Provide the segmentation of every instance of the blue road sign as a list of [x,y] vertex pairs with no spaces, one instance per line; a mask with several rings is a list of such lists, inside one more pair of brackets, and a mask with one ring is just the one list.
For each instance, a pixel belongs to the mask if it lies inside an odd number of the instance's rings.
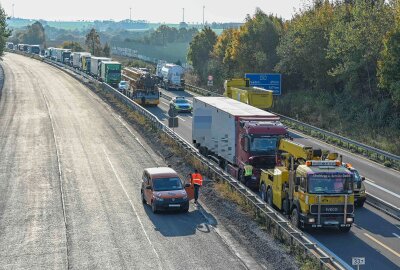
[[259,73],[247,73],[246,72],[245,77],[250,79],[250,86],[259,87],[269,90],[272,90],[274,95],[281,95],[281,74],[275,73],[263,73],[265,74]]

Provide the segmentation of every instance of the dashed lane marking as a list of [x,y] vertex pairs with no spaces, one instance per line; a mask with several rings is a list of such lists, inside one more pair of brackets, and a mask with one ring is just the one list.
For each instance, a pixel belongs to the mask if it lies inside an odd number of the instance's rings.
[[396,256],[400,258],[400,253],[398,252],[397,252],[383,243],[378,240],[370,235],[366,233],[363,234],[368,237],[370,239],[384,248]]
[[394,236],[400,239],[400,235],[396,234],[397,233],[392,233]]
[[145,229],[142,221],[140,218],[138,213],[123,184],[114,167],[105,149],[103,147],[103,151],[111,167],[114,174],[123,190],[134,212],[136,217],[138,220],[147,240],[149,243],[152,249],[158,260],[157,262],[160,270],[162,267],[160,263],[160,257],[156,250],[147,233]]

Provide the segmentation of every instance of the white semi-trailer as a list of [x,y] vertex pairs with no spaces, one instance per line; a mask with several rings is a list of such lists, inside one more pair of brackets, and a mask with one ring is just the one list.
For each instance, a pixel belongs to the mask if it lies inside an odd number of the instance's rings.
[[[273,168],[276,164],[278,145],[280,138],[287,137],[288,133],[287,128],[281,124],[279,116],[238,101],[225,97],[193,97],[193,110],[192,137],[194,145],[198,148],[200,153],[218,162],[220,166],[228,171],[232,176],[236,177],[241,181],[254,188],[258,187],[261,169]],[[245,174],[245,165],[252,165],[252,176]]]
[[93,76],[98,77],[99,75],[100,66],[101,62],[105,62],[112,61],[112,59],[111,58],[101,57],[91,57],[90,68],[90,72]]

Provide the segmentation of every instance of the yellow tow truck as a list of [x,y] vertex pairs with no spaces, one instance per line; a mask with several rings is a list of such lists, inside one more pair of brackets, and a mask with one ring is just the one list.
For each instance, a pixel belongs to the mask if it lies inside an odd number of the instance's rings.
[[354,197],[353,188],[354,174],[347,169],[342,164],[337,158],[337,154],[315,150],[311,148],[294,142],[288,139],[280,139],[279,148],[281,152],[281,161],[282,165],[278,166],[273,169],[262,170],[260,180],[260,190],[261,196],[268,204],[290,216],[291,223],[295,226],[301,229],[309,228],[336,227],[345,232],[349,231],[354,221]]
[[238,78],[234,79],[229,79],[224,82],[224,90],[225,88],[224,96],[231,98],[250,105],[260,109],[268,109],[272,107],[273,103],[273,91],[261,88],[255,87],[250,87],[250,80],[246,78]]

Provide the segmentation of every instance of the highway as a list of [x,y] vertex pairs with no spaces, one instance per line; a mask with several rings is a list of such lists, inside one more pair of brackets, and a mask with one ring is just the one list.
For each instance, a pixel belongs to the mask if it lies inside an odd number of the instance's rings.
[[[366,257],[367,265],[361,269],[396,269],[400,268],[400,221],[396,220],[372,207],[366,204],[364,208],[356,209],[355,225],[348,234],[343,234],[334,230],[318,231],[313,231],[309,234],[337,255],[347,263],[351,265],[351,257]],[[315,147],[333,150],[343,155],[344,161],[352,163],[355,168],[359,169],[360,173],[367,177],[366,186],[367,191],[399,207],[400,207],[400,173],[353,154],[331,146],[327,144],[296,132],[292,132],[295,141]],[[191,142],[191,137],[192,115],[187,113],[181,113],[179,116],[179,127],[174,130],[189,142]],[[168,117],[167,113],[170,102],[163,98],[158,108],[149,108],[150,111],[161,119],[164,123],[168,124]],[[162,94],[170,96],[186,96],[191,101],[193,93],[161,90]]]
[[16,54],[6,54],[2,63],[5,73],[5,82],[0,101],[0,263],[3,269],[245,269],[243,263],[209,225],[203,215],[191,205],[189,214],[168,214],[154,215],[149,206],[143,206],[140,197],[141,173],[145,167],[165,166],[164,162],[129,125],[89,89],[67,74],[46,64]]

